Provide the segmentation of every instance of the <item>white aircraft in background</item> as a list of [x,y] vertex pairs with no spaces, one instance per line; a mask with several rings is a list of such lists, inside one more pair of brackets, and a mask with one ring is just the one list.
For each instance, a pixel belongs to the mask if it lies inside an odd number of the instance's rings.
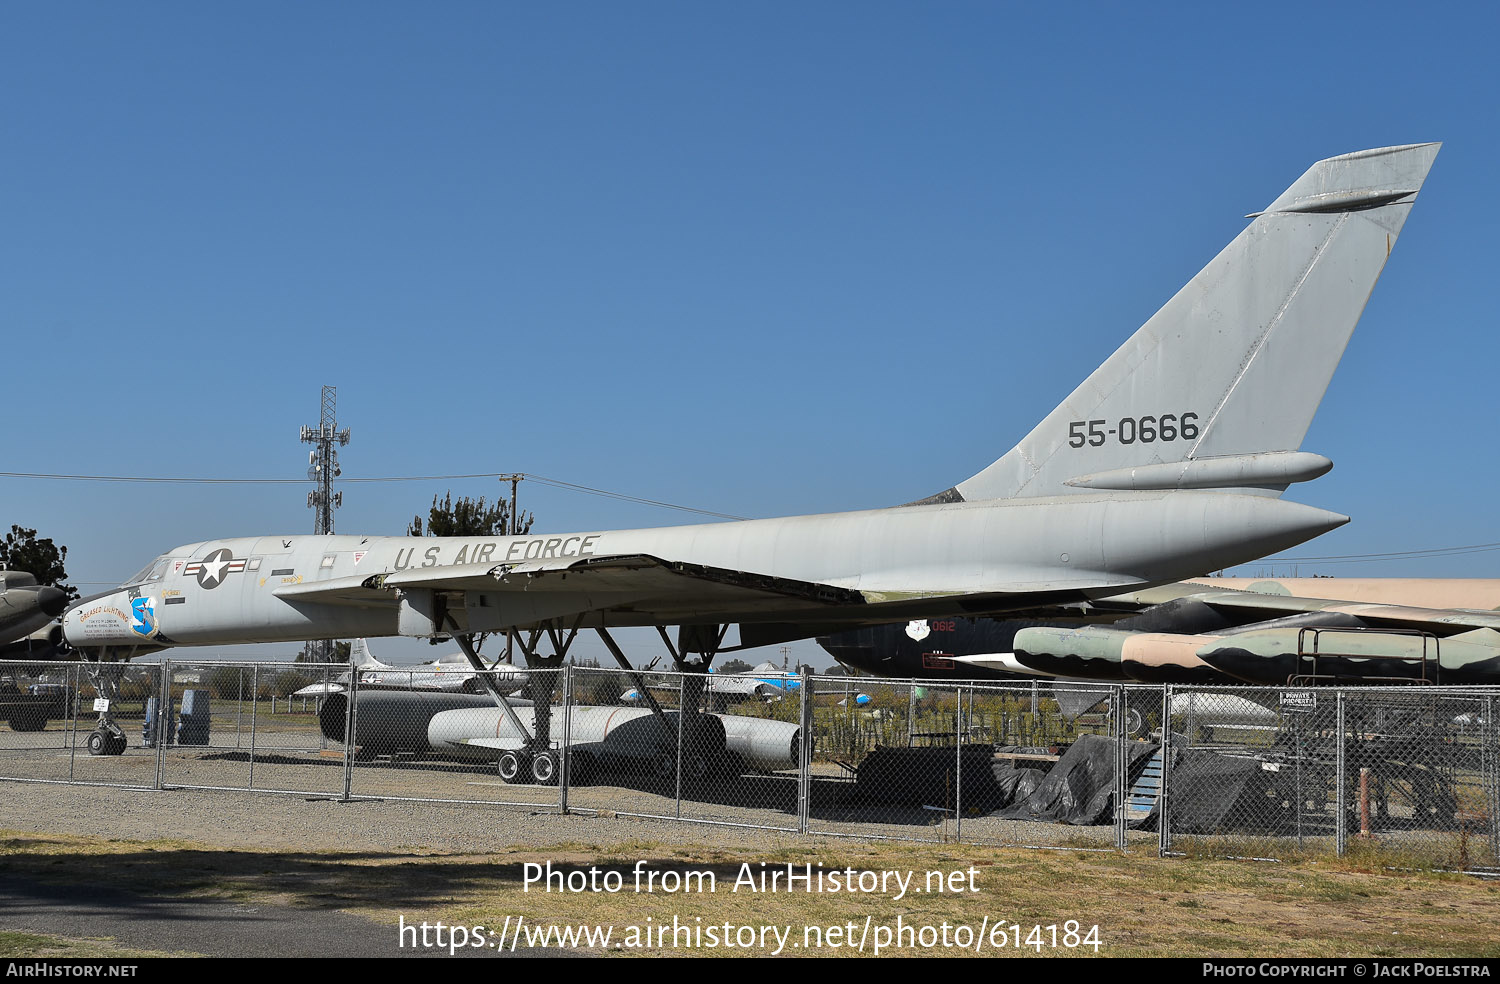
[[[361,689],[392,689],[481,694],[485,689],[478,683],[477,675],[462,652],[448,653],[435,660],[409,665],[385,664],[371,655],[366,639],[358,638],[351,645],[349,663]],[[292,697],[313,697],[346,692],[348,683],[348,673],[344,673],[335,681],[312,684],[293,693]],[[495,680],[516,689],[525,685],[527,673],[510,663],[502,662],[495,666]]]
[[[801,680],[768,660],[746,671],[724,673],[710,669],[704,690],[709,696],[709,704],[712,709],[721,709],[731,704],[754,700],[771,703],[801,688]],[[623,701],[633,703],[645,700],[639,688],[633,688],[620,695]],[[668,682],[658,686],[647,684],[649,688],[666,694],[677,689],[676,682]]]

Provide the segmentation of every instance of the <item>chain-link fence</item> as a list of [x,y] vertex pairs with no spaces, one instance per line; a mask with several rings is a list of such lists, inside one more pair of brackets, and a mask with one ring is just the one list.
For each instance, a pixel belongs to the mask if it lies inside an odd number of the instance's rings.
[[898,837],[922,840],[951,839],[957,792],[953,748],[957,732],[952,712],[957,700],[949,689],[898,681],[861,679],[855,692],[846,684],[830,686],[827,680],[809,676],[805,698],[811,735],[806,773],[805,824],[809,831],[822,834]]
[[1280,858],[1317,853],[1363,854],[1385,864],[1500,873],[1500,688],[1279,688],[907,681],[803,674],[709,675],[571,667],[453,675],[437,690],[429,673],[301,664],[164,661],[144,664],[0,663],[0,778],[138,787],[261,790],[333,797],[432,800],[663,818],[813,834],[1077,849]]
[[[140,666],[4,662],[0,664],[0,777],[20,780],[65,782],[151,788],[160,786],[156,751],[142,746],[141,733],[153,711],[161,685],[161,667],[153,665]],[[96,727],[102,711],[108,709],[118,722],[118,731],[105,731]],[[135,740],[130,740],[130,730],[135,728]]]
[[567,808],[795,831],[799,809],[802,679],[794,675],[772,674],[749,679],[674,673],[591,668],[572,670],[572,710]]
[[351,765],[350,794],[357,797],[434,800],[560,808],[568,719],[566,695],[567,675],[565,670],[539,669],[527,671],[496,671],[468,676],[457,690],[421,689],[415,674],[386,671],[356,679],[350,695],[332,695],[319,710],[323,733],[342,743],[348,732]]
[[163,787],[257,790],[333,796],[344,795],[343,750],[324,736],[319,727],[319,702],[345,688],[347,671],[333,665],[195,662],[172,661],[161,664],[168,689],[161,695],[160,738],[157,742]]
[[1422,867],[1495,871],[1497,833],[1494,692],[1411,687],[1346,689],[1170,688],[1171,730],[1167,771],[1165,850],[1277,858],[1318,852],[1364,853]]
[[[1145,744],[1127,740],[1144,726],[1130,721],[1147,712],[1154,691],[1085,684],[1006,684],[976,683],[957,686],[960,747],[955,760],[961,797],[955,825],[957,837],[965,842],[1105,851],[1125,846],[1129,833],[1120,806],[1129,787],[1126,778],[1142,771]],[[1139,842],[1144,835],[1129,835]]]

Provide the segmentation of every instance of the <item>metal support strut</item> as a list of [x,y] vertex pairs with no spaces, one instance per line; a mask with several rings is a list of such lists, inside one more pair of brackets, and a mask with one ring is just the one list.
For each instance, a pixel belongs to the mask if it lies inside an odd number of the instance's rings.
[[659,703],[651,693],[641,673],[633,668],[617,643],[604,627],[598,627],[595,631],[618,664],[628,673],[634,685],[635,690],[648,705],[656,718],[661,721],[665,721],[664,713]]
[[[701,780],[712,771],[711,763],[719,758],[719,749],[706,747],[705,730],[699,723],[712,662],[722,647],[729,625],[679,625],[678,642],[675,647],[664,627],[657,626],[657,630],[681,677],[677,734],[677,759],[674,768],[677,778],[679,802],[683,778]],[[691,662],[686,659],[687,653],[697,653],[701,659]]]
[[474,670],[480,682],[499,708],[503,710],[511,724],[518,732],[530,740],[531,734],[524,726],[505,695],[500,692],[494,681],[494,676],[483,663],[473,645],[472,636],[460,633],[454,633],[453,638]]
[[103,702],[95,729],[88,738],[88,750],[91,755],[120,755],[125,751],[127,744],[126,734],[114,719],[114,710],[118,703],[120,691],[120,678],[124,670],[124,662],[105,662],[110,650],[106,647],[99,650],[96,660],[82,663],[86,672]]
[[[552,695],[555,674],[548,672],[530,672],[522,688],[523,697],[531,703],[532,727],[527,729],[507,697],[497,687],[491,670],[484,665],[468,636],[454,632],[454,637],[489,694],[524,741],[522,748],[501,750],[497,762],[498,773],[504,782],[531,782],[542,785],[553,785],[559,783],[565,750],[555,748],[551,737]],[[567,652],[577,635],[582,618],[581,614],[565,634],[557,621],[547,623],[544,627],[553,649],[552,656],[541,656],[536,649],[543,630],[535,627],[527,633],[514,633],[514,637],[525,655],[528,671],[551,671],[561,667]],[[564,721],[565,739],[568,728]]]

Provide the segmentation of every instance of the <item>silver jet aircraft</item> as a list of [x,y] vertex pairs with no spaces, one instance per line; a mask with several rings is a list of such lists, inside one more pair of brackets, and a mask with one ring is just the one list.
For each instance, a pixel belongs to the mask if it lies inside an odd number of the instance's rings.
[[[1180,580],[1284,550],[1346,523],[1346,516],[1281,499],[1287,486],[1320,477],[1333,463],[1299,448],[1315,411],[1438,150],[1434,143],[1362,151],[1315,163],[1011,450],[977,474],[921,501],[875,510],[667,528],[479,538],[284,535],[214,540],[180,546],[158,557],[114,594],[68,610],[62,622],[68,643],[106,661],[171,647],[391,635],[430,637],[517,630],[530,665],[556,665],[579,629],[595,629],[621,665],[629,665],[607,630],[617,626],[656,626],[680,668],[706,668],[736,623],[742,649],[862,625],[959,614],[1041,611]],[[98,734],[102,751],[123,750],[122,736],[105,713]],[[554,654],[544,661],[535,645],[548,632]],[[680,626],[675,648],[662,627]]]
[[[390,689],[408,691],[429,691],[478,694],[484,689],[477,680],[473,669],[462,652],[447,653],[435,660],[403,665],[384,663],[372,655],[365,638],[353,639],[349,655],[349,665],[362,689]],[[293,692],[291,697],[316,697],[348,690],[348,673],[337,680],[315,683]],[[514,687],[525,683],[526,674],[509,663],[502,661],[488,667],[496,680]]]

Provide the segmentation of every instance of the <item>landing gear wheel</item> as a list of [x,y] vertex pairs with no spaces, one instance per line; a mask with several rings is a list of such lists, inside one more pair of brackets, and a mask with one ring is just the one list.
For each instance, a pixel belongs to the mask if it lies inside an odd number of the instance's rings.
[[121,755],[126,750],[127,744],[126,738],[122,735],[110,735],[107,744],[107,749],[105,754],[112,755]]
[[87,742],[88,754],[96,756],[110,754],[107,749],[110,736],[102,731],[96,730],[90,733]]
[[498,762],[498,775],[504,783],[515,783],[522,772],[522,765],[520,755],[514,751],[504,751],[500,756]]
[[531,772],[534,782],[540,785],[554,785],[558,780],[558,761],[552,752],[542,751],[535,754],[531,763]]

